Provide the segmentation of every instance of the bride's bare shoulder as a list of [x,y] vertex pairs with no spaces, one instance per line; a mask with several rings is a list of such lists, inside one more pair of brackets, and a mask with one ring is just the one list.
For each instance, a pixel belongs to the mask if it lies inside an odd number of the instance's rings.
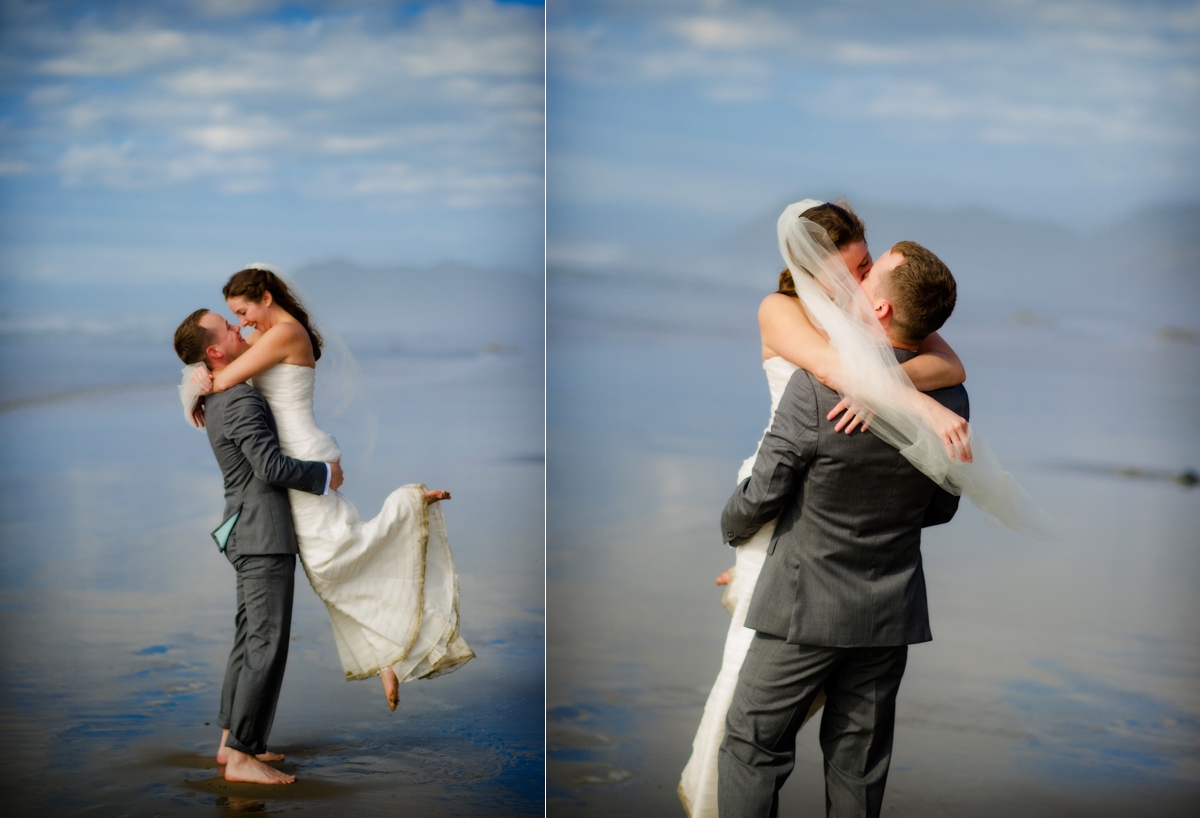
[[758,315],[760,322],[783,319],[795,320],[798,315],[801,320],[807,321],[807,317],[797,298],[776,292],[768,295],[761,302]]
[[251,337],[247,338],[248,343],[252,344],[263,339],[268,339],[271,345],[278,345],[288,347],[299,345],[307,345],[309,341],[307,331],[298,322],[286,321],[280,321],[264,332],[254,332]]
[[255,331],[247,337],[247,343],[254,347],[262,348],[268,355],[279,356],[277,360],[290,363],[306,363],[312,355],[311,344],[306,330],[298,322],[280,321],[264,332]]

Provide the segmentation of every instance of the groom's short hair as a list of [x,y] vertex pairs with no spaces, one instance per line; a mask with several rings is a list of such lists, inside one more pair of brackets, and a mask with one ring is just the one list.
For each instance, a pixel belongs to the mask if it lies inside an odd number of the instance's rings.
[[179,325],[174,335],[174,348],[180,359],[186,364],[192,364],[204,361],[206,350],[212,341],[212,333],[200,323],[200,319],[211,311],[206,308],[202,308],[193,312]]
[[952,313],[956,302],[956,282],[948,267],[931,251],[912,241],[901,241],[890,249],[903,256],[905,260],[890,272],[887,278],[887,295],[893,309],[892,323],[905,340],[918,344],[942,326]]

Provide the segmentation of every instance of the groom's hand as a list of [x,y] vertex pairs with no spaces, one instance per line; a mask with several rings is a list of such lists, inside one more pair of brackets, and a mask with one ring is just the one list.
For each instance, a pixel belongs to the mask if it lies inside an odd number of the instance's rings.
[[330,487],[330,491],[337,491],[344,482],[344,478],[342,469],[340,465],[340,461],[335,461],[327,464],[331,470]]

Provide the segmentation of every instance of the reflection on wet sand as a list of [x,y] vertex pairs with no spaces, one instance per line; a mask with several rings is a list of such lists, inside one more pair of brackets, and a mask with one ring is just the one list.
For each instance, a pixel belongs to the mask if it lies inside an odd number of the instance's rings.
[[[289,804],[346,797],[355,789],[363,789],[364,782],[330,780],[314,775],[308,765],[292,760],[270,764],[275,768],[298,777],[294,784],[269,788],[259,785],[226,781],[224,777],[224,765],[217,764],[216,759],[193,753],[166,752],[157,763],[158,755],[151,751],[146,763],[183,770],[183,777],[177,781],[175,786],[189,791],[190,795],[200,792],[228,798],[232,807],[235,802],[274,801]],[[284,754],[290,757],[303,754],[285,749]],[[342,761],[348,765],[355,762]]]
[[1179,471],[1125,466],[1082,463],[1063,463],[1050,466],[1061,470],[1100,475],[1113,476],[1131,479],[1166,481],[1190,488],[1200,485],[1200,476],[1194,468],[1186,468]]
[[0,402],[0,414],[23,408],[49,405],[69,401],[101,397],[128,392],[147,390],[161,390],[169,386],[175,387],[175,383],[129,383],[69,390],[50,394],[32,396]]
[[[376,471],[359,471],[347,489],[361,509],[377,509],[388,492],[411,474],[455,489],[447,517],[462,581],[462,629],[480,657],[456,674],[404,686],[401,708],[389,713],[379,681],[344,682],[326,610],[298,572],[289,661],[269,748],[287,755],[278,767],[298,776],[295,784],[271,787],[226,782],[214,757],[221,731],[215,726],[222,675],[234,631],[233,571],[206,537],[221,506],[221,481],[205,437],[183,425],[173,386],[102,395],[11,410],[0,417],[10,470],[0,476],[0,650],[0,760],[6,770],[4,815],[77,814],[99,816],[308,810],[314,814],[394,815],[401,811],[438,815],[536,815],[542,812],[544,638],[540,580],[542,472],[532,459],[511,457],[540,448],[541,367],[539,358],[493,356],[454,362],[374,361],[367,368],[368,383],[394,424],[420,417],[426,433],[419,438],[386,426],[376,450]],[[494,425],[471,423],[471,395],[488,402]]]

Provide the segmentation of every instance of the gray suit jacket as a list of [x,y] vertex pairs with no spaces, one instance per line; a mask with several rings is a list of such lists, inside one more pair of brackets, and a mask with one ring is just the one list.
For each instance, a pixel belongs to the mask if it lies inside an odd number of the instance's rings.
[[[735,546],[747,540],[764,522],[780,517],[747,614],[745,626],[803,645],[834,647],[886,647],[931,640],[920,548],[921,527],[950,521],[957,509],[959,498],[944,491],[905,460],[897,450],[870,433],[839,434],[825,417],[840,398],[803,369],[791,377],[760,450],[751,477],[741,484],[726,505],[721,521],[724,540]],[[928,393],[946,407],[967,418],[969,408],[966,391],[961,386]],[[896,350],[901,361],[916,353]]]
[[284,456],[280,451],[274,418],[266,401],[259,392],[247,384],[239,384],[224,392],[210,395],[205,398],[205,423],[209,439],[224,477],[226,502],[224,520],[241,511],[226,546],[227,555],[294,554],[298,552],[286,489],[290,488],[319,495],[324,492],[328,467],[322,462],[301,461]]

